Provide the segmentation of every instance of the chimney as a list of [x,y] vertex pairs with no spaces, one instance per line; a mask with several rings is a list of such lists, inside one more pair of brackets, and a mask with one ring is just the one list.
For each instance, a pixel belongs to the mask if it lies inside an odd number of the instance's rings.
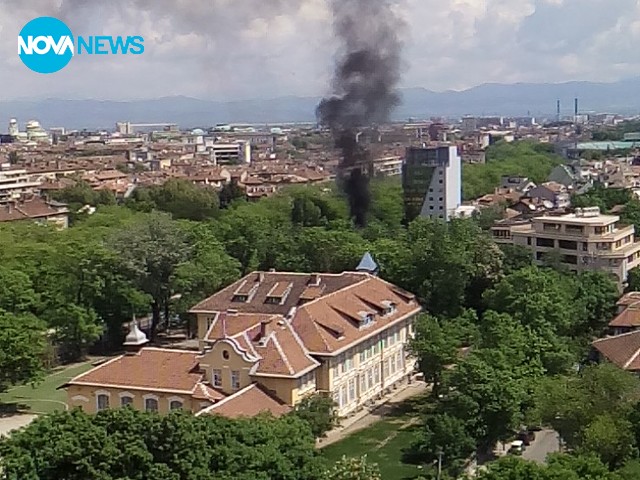
[[310,275],[309,284],[311,286],[319,286],[321,279],[319,275],[320,274],[314,273]]
[[256,280],[260,283],[264,282],[265,278],[265,276],[264,272],[259,272],[258,275],[258,280]]
[[260,338],[261,340],[266,338],[272,333],[273,329],[272,320],[268,319],[270,320],[263,320],[261,323],[260,334]]

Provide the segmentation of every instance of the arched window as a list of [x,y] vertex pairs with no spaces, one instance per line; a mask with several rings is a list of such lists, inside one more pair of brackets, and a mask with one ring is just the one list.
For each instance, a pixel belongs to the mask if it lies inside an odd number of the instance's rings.
[[183,404],[181,401],[177,400],[174,400],[170,401],[170,410],[178,410],[183,408]]
[[158,410],[158,400],[155,398],[149,397],[145,399],[145,410],[151,412],[157,412]]
[[109,408],[109,396],[106,394],[98,394],[97,397],[97,410],[100,411],[105,410]]

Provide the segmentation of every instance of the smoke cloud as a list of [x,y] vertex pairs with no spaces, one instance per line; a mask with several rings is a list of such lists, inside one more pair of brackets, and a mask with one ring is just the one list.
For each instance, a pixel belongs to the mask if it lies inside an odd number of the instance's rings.
[[332,86],[333,95],[320,101],[316,112],[319,122],[331,129],[337,146],[342,152],[341,172],[345,177],[343,187],[348,197],[352,216],[357,226],[365,227],[370,201],[367,175],[372,174],[370,153],[357,142],[357,129],[386,122],[392,110],[401,101],[396,89],[400,79],[402,43],[399,36],[404,25],[395,12],[396,0],[331,0],[335,32],[342,43],[337,59]]

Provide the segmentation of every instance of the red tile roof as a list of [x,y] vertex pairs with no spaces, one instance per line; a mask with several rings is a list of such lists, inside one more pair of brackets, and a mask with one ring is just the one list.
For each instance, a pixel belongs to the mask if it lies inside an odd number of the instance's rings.
[[610,327],[640,327],[640,305],[633,305],[628,307],[614,318],[609,324]]
[[640,331],[635,331],[630,333],[609,337],[597,340],[591,345],[605,358],[619,367],[626,370],[635,371],[640,370]]
[[215,404],[197,413],[196,416],[205,415],[219,415],[231,418],[246,417],[251,417],[262,413],[269,412],[275,417],[279,417],[290,412],[292,409],[264,388],[257,384],[252,384]]
[[203,378],[203,374],[198,369],[197,352],[174,350],[148,347],[142,349],[136,354],[119,356],[76,377],[69,381],[68,385],[93,385],[120,388],[128,388],[169,392],[193,393]]

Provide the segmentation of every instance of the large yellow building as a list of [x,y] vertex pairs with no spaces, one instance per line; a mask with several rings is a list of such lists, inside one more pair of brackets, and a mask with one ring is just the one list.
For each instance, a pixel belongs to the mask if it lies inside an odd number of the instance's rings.
[[320,391],[333,397],[340,415],[348,415],[408,378],[414,372],[415,362],[408,354],[406,344],[413,334],[413,321],[421,309],[413,295],[367,272],[347,272],[340,274],[303,274],[272,272],[252,273],[194,306],[191,311],[197,318],[200,352],[191,352],[143,347],[146,337],[134,327],[126,342],[130,352],[71,380],[66,386],[70,404],[91,412],[131,403],[135,408],[165,412],[178,407],[200,414],[252,415],[266,409],[277,415],[284,413],[306,396]]

